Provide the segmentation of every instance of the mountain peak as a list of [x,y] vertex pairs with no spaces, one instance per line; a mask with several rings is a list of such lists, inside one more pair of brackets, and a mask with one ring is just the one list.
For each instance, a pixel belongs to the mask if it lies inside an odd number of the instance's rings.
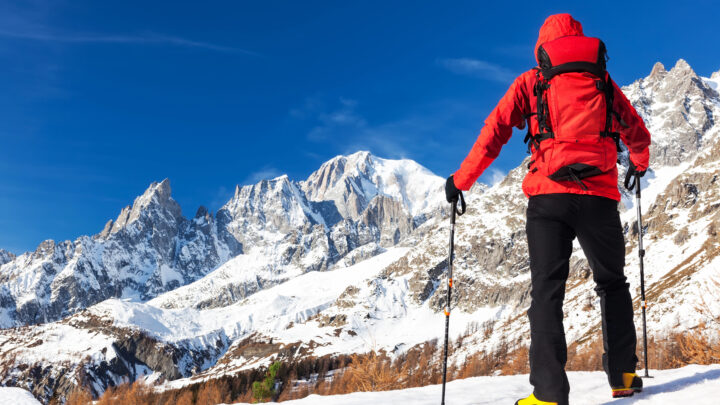
[[13,260],[16,256],[11,252],[7,251],[3,249],[0,249],[0,265],[7,263]]
[[195,217],[196,219],[205,217],[209,216],[209,212],[207,208],[201,205],[196,212]]
[[135,199],[132,208],[133,212],[142,210],[154,205],[171,208],[173,210],[176,206],[179,210],[179,207],[175,201],[171,198],[171,191],[170,182],[167,178],[159,182],[153,182],[142,195]]
[[664,77],[667,73],[667,71],[662,63],[658,61],[653,67],[649,76],[651,78],[660,78]]
[[679,74],[696,76],[695,72],[692,68],[687,61],[681,58],[676,62],[675,66],[671,69],[670,73],[677,75]]
[[160,182],[153,182],[143,194],[143,196],[157,196],[159,199],[159,201],[165,201],[170,198],[171,192],[170,182],[168,178],[166,178]]
[[358,151],[349,155],[345,156],[348,160],[365,160],[371,157],[372,156],[371,152],[367,151]]
[[440,195],[439,188],[442,183],[441,179],[414,161],[408,159],[396,160],[378,158],[367,151],[360,151],[347,155],[337,156],[322,164],[320,168],[309,176],[307,180],[301,182],[301,187],[311,201],[333,201],[342,217],[356,219],[368,205],[372,199],[379,195],[401,202],[404,208],[413,215],[417,215],[435,205],[436,195]]
[[[154,182],[148,187],[144,193],[135,199],[132,206],[126,206],[121,212],[117,219],[112,225],[112,229],[109,233],[114,233],[140,218],[144,212],[159,210],[168,211],[173,218],[178,219],[182,217],[181,209],[178,203],[171,198],[171,189],[169,179],[166,178],[160,182]],[[102,233],[107,234],[107,232]]]

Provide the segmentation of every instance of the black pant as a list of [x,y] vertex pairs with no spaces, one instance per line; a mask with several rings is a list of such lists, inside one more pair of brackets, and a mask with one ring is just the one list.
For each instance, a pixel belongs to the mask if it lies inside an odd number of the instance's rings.
[[596,285],[595,289],[600,298],[604,349],[603,364],[611,386],[622,386],[622,372],[634,372],[638,360],[635,354],[636,339],[631,298],[623,271],[625,260],[625,245],[616,201],[603,197],[569,194],[550,194],[530,197],[528,206],[526,227],[530,259],[532,287],[530,308],[528,312],[531,330],[530,361],[530,381],[534,388],[534,394],[539,400],[568,404],[569,384],[564,369],[567,359],[567,349],[563,324],[563,302],[573,239],[577,237],[591,267]]

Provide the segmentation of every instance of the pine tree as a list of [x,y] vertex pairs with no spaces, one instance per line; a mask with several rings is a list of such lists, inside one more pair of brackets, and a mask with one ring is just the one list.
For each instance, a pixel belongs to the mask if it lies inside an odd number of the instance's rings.
[[256,402],[265,402],[271,399],[275,395],[275,391],[274,387],[275,383],[275,378],[281,365],[281,362],[274,362],[269,368],[266,374],[265,378],[262,382],[258,381],[254,382],[252,386],[253,396]]

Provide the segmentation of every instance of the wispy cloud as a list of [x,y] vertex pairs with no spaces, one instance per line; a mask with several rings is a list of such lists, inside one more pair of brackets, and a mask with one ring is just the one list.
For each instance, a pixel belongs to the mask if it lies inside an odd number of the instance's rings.
[[489,168],[482,176],[480,180],[483,182],[492,186],[494,186],[502,181],[507,177],[507,173],[503,171],[496,168]]
[[438,59],[437,64],[454,73],[476,77],[483,79],[507,83],[513,81],[518,74],[508,69],[497,64],[481,60],[469,58],[451,58],[449,59]]
[[181,37],[155,33],[147,33],[136,35],[110,35],[89,33],[73,34],[54,32],[44,29],[36,29],[31,31],[24,30],[18,31],[0,30],[0,37],[47,42],[78,43],[88,43],[86,44],[98,43],[153,45],[167,45],[191,48],[196,48],[219,52],[232,53],[240,53],[250,55],[257,55],[257,53],[244,49],[188,39]]
[[406,153],[401,139],[406,131],[397,130],[398,123],[389,123],[372,126],[358,110],[359,105],[356,100],[341,97],[332,103],[327,103],[316,98],[311,98],[305,101],[303,107],[291,110],[290,114],[295,118],[310,121],[316,123],[307,134],[307,139],[312,142],[331,144],[341,148],[340,153],[352,153],[358,150],[371,150],[388,157],[401,157]]
[[363,113],[361,104],[355,100],[346,98],[331,100],[314,97],[305,101],[301,106],[290,111],[290,116],[310,124],[306,139],[313,143],[322,145],[323,149],[345,154],[353,153],[359,150],[369,150],[378,155],[387,158],[414,158],[453,147],[453,142],[447,142],[447,137],[457,137],[461,140],[463,135],[472,134],[476,129],[463,129],[457,122],[463,118],[476,113],[472,107],[452,102],[436,102],[426,106],[419,106],[415,112],[389,121],[375,122]]
[[254,184],[262,180],[266,180],[275,178],[283,174],[279,169],[272,167],[266,166],[257,171],[249,174],[242,182],[243,185]]
[[340,98],[337,105],[328,111],[315,111],[315,119],[319,122],[307,135],[308,139],[314,141],[322,141],[334,136],[346,136],[342,133],[350,134],[367,129],[367,122],[357,111],[357,107],[358,103],[353,99]]

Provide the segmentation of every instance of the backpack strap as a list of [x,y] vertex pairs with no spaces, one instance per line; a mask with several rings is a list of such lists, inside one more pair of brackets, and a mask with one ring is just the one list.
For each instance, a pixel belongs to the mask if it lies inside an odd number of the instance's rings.
[[[548,79],[546,79],[540,68],[535,68],[537,81],[533,89],[537,102],[536,113],[531,113],[524,116],[528,121],[528,129],[524,141],[528,146],[528,152],[531,153],[531,146],[538,148],[543,140],[554,138],[555,136],[548,122],[549,113],[549,109],[545,93],[550,86]],[[532,134],[531,127],[529,120],[535,114],[538,124],[538,134]]]
[[579,61],[581,62],[570,62],[550,67],[545,68],[542,70],[543,76],[547,81],[560,74],[574,72],[587,72],[601,78],[605,76],[605,68],[596,63]]
[[612,126],[613,116],[617,119],[619,124],[625,128],[629,127],[620,116],[613,108],[614,102],[614,87],[610,76],[607,72],[601,81],[596,82],[599,90],[603,91],[605,93],[606,105],[606,122],[604,131],[601,132],[601,136],[611,138],[615,141],[617,152],[623,152],[620,142],[620,132],[612,132]]

